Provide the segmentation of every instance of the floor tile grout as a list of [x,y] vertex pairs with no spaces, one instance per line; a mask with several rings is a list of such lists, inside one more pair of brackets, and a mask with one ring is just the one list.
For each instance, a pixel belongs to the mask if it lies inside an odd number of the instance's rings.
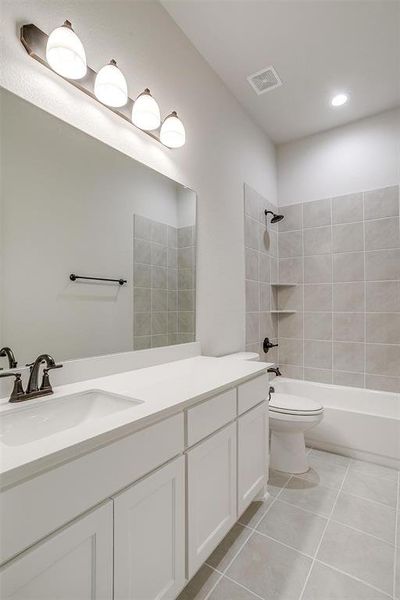
[[331,510],[321,536],[319,543],[314,553],[314,557],[311,564],[310,568],[299,597],[299,600],[302,600],[308,582],[318,553],[320,548],[327,529],[329,525],[331,517],[333,513],[341,491],[343,487],[345,479],[346,479],[349,468],[349,464],[348,463],[344,478],[341,486],[337,492],[337,494]]
[[[322,565],[355,581],[360,583],[392,600],[398,600],[396,586],[396,560],[400,552],[399,544],[400,538],[397,532],[400,516],[400,472],[397,470],[397,478],[395,482],[390,477],[367,473],[360,469],[355,468],[354,460],[350,458],[346,466],[329,461],[320,456],[319,460],[321,469],[328,469],[332,465],[343,469],[343,476],[340,486],[332,487],[308,480],[305,474],[291,474],[281,487],[278,485],[274,486],[277,491],[276,495],[269,493],[268,499],[270,503],[266,510],[257,518],[257,509],[251,520],[254,522],[250,525],[242,522],[240,516],[237,523],[241,528],[249,530],[248,536],[240,545],[224,568],[213,567],[209,562],[205,561],[205,565],[218,577],[204,597],[204,600],[209,600],[223,579],[231,582],[249,593],[256,599],[265,600],[265,597],[260,595],[239,581],[226,574],[242,551],[249,542],[256,534],[290,550],[298,555],[302,556],[311,562],[303,585],[298,600],[303,600],[306,589],[316,564]],[[330,523],[336,524],[385,544],[393,549],[393,559],[394,563],[392,589],[389,593],[362,579],[324,561],[317,557],[326,535]],[[273,507],[277,507],[279,503],[287,505],[310,515],[324,519],[325,523],[318,543],[314,552],[309,554],[274,537],[257,529]],[[383,506],[395,512],[395,530],[394,541],[387,540],[336,519],[333,515],[341,493],[372,503],[378,507]],[[330,491],[334,501],[329,514],[322,514],[295,504],[283,498],[282,494],[292,480],[297,478],[309,482],[312,487],[322,488]],[[359,473],[381,481],[392,481],[396,487],[396,502],[394,506],[343,490],[350,473]],[[307,448],[307,455],[312,456],[313,448]],[[388,518],[392,519],[394,515],[390,514]],[[263,587],[260,591],[264,594]],[[317,473],[319,469],[315,469]]]
[[318,563],[331,569],[364,585],[388,597],[388,598],[392,598],[392,595],[369,583],[364,580],[359,578],[344,571],[332,565],[321,560],[316,558],[314,562]]

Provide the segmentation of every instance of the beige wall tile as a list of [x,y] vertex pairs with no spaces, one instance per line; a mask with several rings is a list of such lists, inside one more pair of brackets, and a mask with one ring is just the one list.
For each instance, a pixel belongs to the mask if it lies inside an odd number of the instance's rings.
[[[377,343],[400,344],[400,313],[367,313],[366,318],[366,328],[367,342],[373,343]],[[399,377],[400,375],[400,363],[399,365]]]
[[364,343],[342,342],[333,342],[333,369],[337,371],[346,371],[362,373],[364,372]]
[[392,216],[399,216],[399,186],[391,186],[365,192],[364,197],[364,211],[365,219],[374,219]]
[[355,222],[363,220],[363,193],[355,193],[333,198],[332,203],[333,222],[334,224]]
[[303,224],[304,228],[315,227],[331,224],[331,202],[329,198],[320,200],[309,202],[303,204]]
[[283,338],[279,338],[279,364],[288,364],[302,366],[303,362],[303,344],[302,340],[289,339]]
[[279,222],[278,228],[279,232],[289,231],[293,230],[297,230],[302,228],[302,204],[297,204],[295,205],[291,205],[279,207],[279,213],[284,215],[285,219]]
[[360,373],[345,372],[339,371],[333,371],[333,383],[339,385],[364,388],[364,374]]
[[279,317],[279,322],[278,326],[279,336],[286,338],[303,338],[303,313],[293,313],[291,314],[281,314]]
[[366,287],[366,310],[369,312],[400,312],[400,281],[383,281],[381,282],[367,282]]
[[366,263],[366,281],[391,280],[400,280],[400,249],[392,249],[388,250],[368,251],[365,256]]
[[328,341],[304,340],[304,367],[309,367],[323,369],[332,369],[332,343]]
[[279,259],[279,282],[301,283],[303,280],[303,260],[300,258],[286,258],[282,259]]
[[370,374],[383,375],[387,375],[395,377],[399,377],[400,355],[400,345],[394,345],[374,344],[368,343],[366,346],[366,372]]
[[364,253],[360,252],[356,253],[333,254],[333,282],[345,282],[360,281],[364,280]]
[[336,341],[342,341],[363,342],[365,337],[364,333],[365,327],[365,313],[354,313],[346,312],[344,313],[333,313],[333,339]]
[[332,279],[332,261],[330,255],[322,255],[318,256],[304,257],[304,283],[330,283]]
[[345,252],[364,251],[364,224],[360,222],[358,223],[335,225],[333,228],[333,252],[337,253]]
[[274,292],[277,296],[277,304],[276,306],[283,310],[296,310],[301,311],[303,308],[303,285],[299,285],[295,286],[281,287],[275,288],[275,292]]
[[399,217],[392,217],[371,221],[367,221],[365,224],[365,250],[372,250],[394,248],[400,248],[400,236]]
[[327,227],[319,227],[307,229],[304,229],[304,255],[307,256],[325,254],[330,254],[332,251],[331,226]]
[[329,370],[310,368],[304,368],[304,379],[306,380],[323,383],[332,383],[332,372],[333,371]]
[[380,390],[397,393],[400,393],[400,377],[393,377],[377,375],[366,374],[366,388]]
[[303,242],[302,231],[283,232],[281,234],[280,232],[278,242],[279,254],[279,258],[300,257],[303,253]]
[[332,340],[332,322],[331,313],[317,313],[304,312],[304,335],[305,339],[318,340]]
[[364,282],[347,282],[345,283],[337,283],[333,284],[333,311],[345,311],[356,312],[364,310]]
[[246,280],[246,312],[252,312],[259,311],[260,291],[259,283],[256,281]]
[[304,310],[309,311],[332,311],[332,285],[330,284],[304,284]]

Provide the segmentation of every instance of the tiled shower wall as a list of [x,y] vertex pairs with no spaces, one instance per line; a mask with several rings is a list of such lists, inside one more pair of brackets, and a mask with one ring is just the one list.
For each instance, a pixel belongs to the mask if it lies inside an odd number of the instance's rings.
[[246,350],[258,352],[262,360],[269,362],[277,361],[277,349],[270,350],[267,355],[262,352],[263,339],[268,336],[273,343],[277,343],[277,321],[270,311],[274,308],[274,293],[271,284],[278,280],[278,240],[277,225],[267,226],[264,211],[268,209],[276,211],[277,209],[245,183],[244,190],[245,222],[245,277],[246,321]]
[[298,285],[278,288],[278,308],[296,312],[278,315],[279,350],[278,357],[283,374],[292,377],[324,382],[400,392],[400,259],[399,186],[395,186],[343,196],[281,207],[279,211],[286,217],[279,225],[278,257],[279,281]]
[[134,325],[134,350],[190,342],[195,341],[195,226],[176,228],[135,214],[134,219],[134,275],[133,279]]

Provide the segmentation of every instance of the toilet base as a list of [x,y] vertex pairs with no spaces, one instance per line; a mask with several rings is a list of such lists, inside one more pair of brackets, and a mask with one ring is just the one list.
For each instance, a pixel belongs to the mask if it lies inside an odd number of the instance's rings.
[[305,440],[303,431],[290,433],[279,431],[271,431],[270,468],[287,473],[299,474],[307,472],[309,467],[307,462],[306,455]]

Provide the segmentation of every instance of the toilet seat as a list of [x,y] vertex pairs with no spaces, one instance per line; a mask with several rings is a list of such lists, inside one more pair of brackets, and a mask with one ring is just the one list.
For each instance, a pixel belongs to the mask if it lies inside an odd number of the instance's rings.
[[290,415],[307,416],[311,416],[318,415],[323,413],[323,407],[317,402],[306,397],[299,396],[295,396],[291,394],[279,393],[280,392],[271,394],[271,399],[269,405],[269,411],[277,413]]

